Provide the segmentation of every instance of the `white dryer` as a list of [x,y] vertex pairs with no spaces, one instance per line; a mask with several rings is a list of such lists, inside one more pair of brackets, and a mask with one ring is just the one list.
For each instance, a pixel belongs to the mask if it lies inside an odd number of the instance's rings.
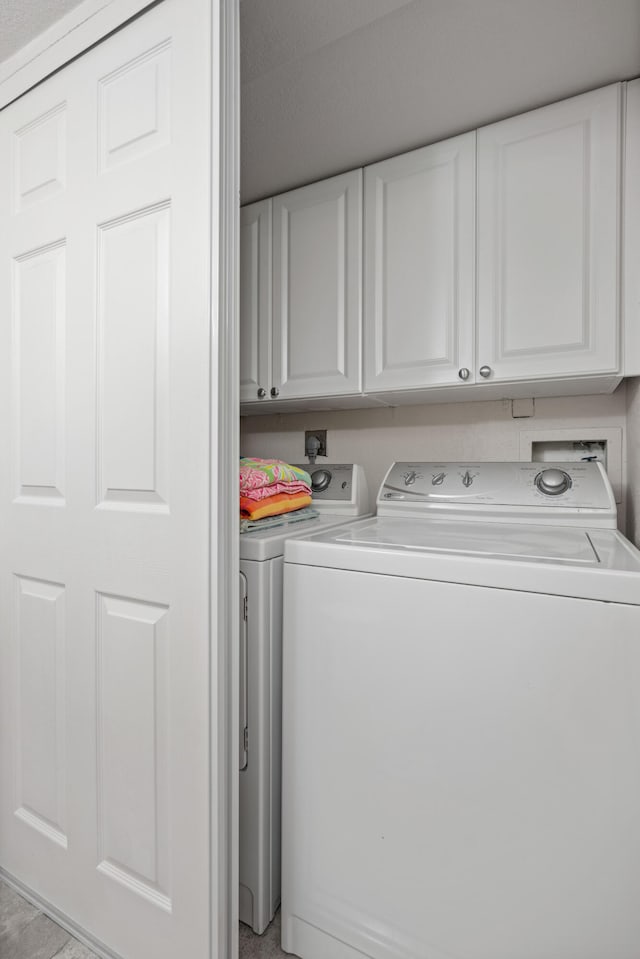
[[309,959],[639,959],[640,943],[640,554],[615,528],[615,502],[601,464],[467,463],[398,463],[389,470],[378,496],[378,517],[288,543],[285,550],[283,680],[283,849],[282,948]]
[[281,776],[281,653],[282,631],[282,576],[284,544],[290,538],[314,531],[328,531],[366,514],[369,508],[367,486],[362,467],[352,464],[325,465],[312,467],[307,464],[301,467],[311,473],[314,508],[320,512],[319,517],[240,535],[240,590],[241,602],[240,667],[241,681],[240,713],[239,854],[239,918],[260,935],[272,919],[280,900]]

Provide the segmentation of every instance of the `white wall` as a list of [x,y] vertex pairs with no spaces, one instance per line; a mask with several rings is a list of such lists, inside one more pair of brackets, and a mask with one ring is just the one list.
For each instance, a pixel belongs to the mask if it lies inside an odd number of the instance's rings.
[[627,392],[627,533],[634,543],[640,547],[640,378],[635,378],[628,381]]
[[[280,458],[290,462],[304,462],[304,429],[327,429],[328,458],[325,462],[358,462],[364,467],[371,495],[375,495],[386,470],[393,460],[434,460],[504,461],[520,459],[521,431],[576,428],[576,440],[585,432],[606,428],[622,428],[623,482],[625,475],[624,456],[627,408],[624,382],[613,395],[536,399],[533,417],[513,419],[511,400],[414,406],[368,410],[271,415],[247,417],[241,420],[240,454]],[[635,382],[633,411],[636,441],[640,441],[640,379]],[[625,499],[624,495],[619,508],[619,526],[625,528]],[[635,458],[636,490],[640,477],[640,460]],[[635,510],[636,522],[640,519],[640,502]]]

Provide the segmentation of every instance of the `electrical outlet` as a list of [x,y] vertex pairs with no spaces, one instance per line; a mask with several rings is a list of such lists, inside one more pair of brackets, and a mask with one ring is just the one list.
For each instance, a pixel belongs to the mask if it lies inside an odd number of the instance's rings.
[[305,457],[310,455],[327,457],[327,432],[325,428],[318,430],[305,430]]

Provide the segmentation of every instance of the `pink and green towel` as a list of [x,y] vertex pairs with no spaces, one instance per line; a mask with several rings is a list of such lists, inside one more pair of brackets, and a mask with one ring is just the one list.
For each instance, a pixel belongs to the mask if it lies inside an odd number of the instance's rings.
[[[244,457],[240,459],[240,494],[245,495],[251,491],[273,486],[278,483],[295,484],[303,484],[310,492],[311,484],[311,478],[306,471],[290,465],[280,460]],[[294,491],[288,486],[284,489],[280,489],[275,492]]]
[[311,503],[311,478],[307,472],[279,460],[244,457],[240,461],[240,510],[242,518],[255,521],[265,518],[284,514],[308,507]]

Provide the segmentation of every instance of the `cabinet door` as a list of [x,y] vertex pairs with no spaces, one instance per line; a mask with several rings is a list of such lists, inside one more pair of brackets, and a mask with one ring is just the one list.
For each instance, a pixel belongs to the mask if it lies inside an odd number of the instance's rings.
[[268,397],[271,375],[271,201],[267,199],[242,208],[240,220],[240,402],[252,402],[262,398],[260,394],[264,390],[264,398]]
[[352,394],[360,391],[362,198],[362,172],[358,170],[309,185],[275,198],[273,202],[273,274],[274,278],[273,323],[273,390],[282,398]]
[[478,130],[478,367],[486,369],[486,379],[532,379],[618,370],[618,306],[617,302],[618,252],[620,85],[617,84],[516,117]]
[[466,370],[473,371],[475,216],[475,132],[463,135],[365,168],[365,234],[366,238],[364,334],[365,344],[364,391],[415,389],[433,385],[465,382]]
[[623,302],[625,326],[624,341],[624,376],[640,376],[640,179],[640,78],[627,84],[625,152],[624,175],[624,204],[623,209],[624,225]]

